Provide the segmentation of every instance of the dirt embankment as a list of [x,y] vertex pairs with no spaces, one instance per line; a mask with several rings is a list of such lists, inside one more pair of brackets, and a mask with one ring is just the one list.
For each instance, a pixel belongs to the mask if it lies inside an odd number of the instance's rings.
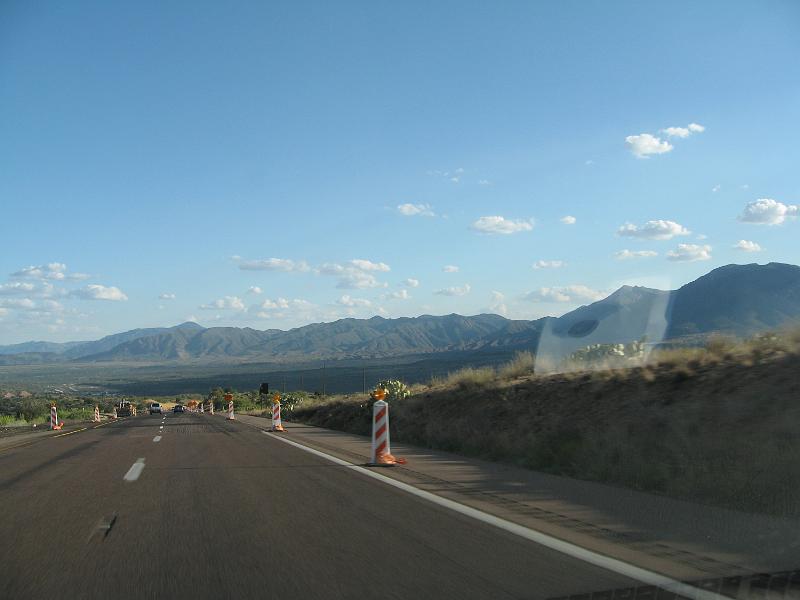
[[[391,405],[391,432],[393,440],[521,465],[557,474],[606,482],[737,509],[800,516],[800,353],[785,353],[762,361],[692,361],[624,370],[524,378],[471,386],[432,387]],[[363,398],[338,400],[295,410],[292,417],[315,425],[367,435],[370,430],[370,406]]]

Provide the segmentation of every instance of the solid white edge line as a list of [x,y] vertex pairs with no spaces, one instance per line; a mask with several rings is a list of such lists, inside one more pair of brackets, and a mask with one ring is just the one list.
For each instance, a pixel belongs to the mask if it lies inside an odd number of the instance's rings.
[[524,538],[551,549],[588,563],[636,580],[648,585],[655,585],[695,600],[718,600],[726,597],[701,589],[671,578],[592,551],[479,510],[425,491],[362,467],[264,430],[265,435],[298,448],[399,489],[428,501]]
[[123,478],[126,481],[136,481],[141,474],[145,466],[145,458],[139,458],[130,468]]

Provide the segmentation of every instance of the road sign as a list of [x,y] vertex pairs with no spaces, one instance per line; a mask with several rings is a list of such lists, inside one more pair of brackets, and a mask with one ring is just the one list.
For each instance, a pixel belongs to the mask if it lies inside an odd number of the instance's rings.
[[269,395],[269,385],[268,381],[263,383],[262,382],[259,391],[259,393],[263,395]]

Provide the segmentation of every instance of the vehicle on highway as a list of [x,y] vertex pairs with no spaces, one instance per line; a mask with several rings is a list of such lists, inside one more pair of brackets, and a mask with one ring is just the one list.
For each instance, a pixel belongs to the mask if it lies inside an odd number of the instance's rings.
[[183,405],[177,404],[173,407],[173,413],[183,413],[185,412],[185,408]]
[[149,412],[151,415],[156,413],[161,414],[162,412],[162,408],[160,404],[160,403],[155,402],[151,404],[149,408]]
[[135,407],[128,400],[120,401],[116,409],[117,416],[122,417],[136,416]]

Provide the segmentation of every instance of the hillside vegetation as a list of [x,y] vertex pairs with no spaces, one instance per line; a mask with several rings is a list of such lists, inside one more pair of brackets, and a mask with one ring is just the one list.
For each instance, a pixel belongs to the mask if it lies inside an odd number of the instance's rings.
[[[415,386],[411,398],[391,403],[391,430],[393,440],[519,465],[556,474],[614,484],[732,508],[783,515],[800,516],[800,350],[800,330],[766,335],[741,343],[717,336],[703,348],[661,351],[645,366],[578,371],[547,376],[533,376],[534,357],[524,353],[502,368],[465,369],[424,386]],[[287,416],[311,424],[366,435],[370,432],[370,403],[361,395],[313,399],[297,404]]]

